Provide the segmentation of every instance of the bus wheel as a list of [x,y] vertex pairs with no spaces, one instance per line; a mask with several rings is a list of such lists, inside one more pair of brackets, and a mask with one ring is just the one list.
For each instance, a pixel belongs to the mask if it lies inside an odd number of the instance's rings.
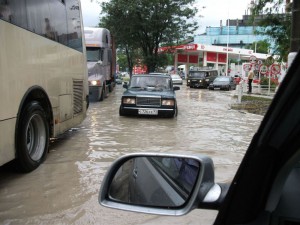
[[49,142],[49,126],[46,117],[45,111],[38,102],[34,101],[27,104],[25,108],[21,113],[18,126],[17,137],[16,141],[17,157],[17,161],[18,169],[23,172],[29,172],[35,169],[45,160],[47,153]]

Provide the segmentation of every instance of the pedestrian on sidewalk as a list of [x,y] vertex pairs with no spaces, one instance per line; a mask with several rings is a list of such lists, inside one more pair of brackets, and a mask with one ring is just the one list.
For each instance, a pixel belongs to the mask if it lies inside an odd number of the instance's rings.
[[250,70],[248,74],[248,94],[251,94],[252,92],[252,82],[254,77],[254,73],[253,70]]

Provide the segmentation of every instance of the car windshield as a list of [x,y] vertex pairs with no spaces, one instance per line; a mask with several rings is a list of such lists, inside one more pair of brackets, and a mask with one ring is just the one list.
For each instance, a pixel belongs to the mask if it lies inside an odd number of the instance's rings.
[[190,72],[190,77],[195,78],[205,78],[205,75],[206,73],[202,71],[199,71],[195,72]]
[[134,76],[131,78],[130,85],[129,89],[138,89],[136,88],[143,89],[151,88],[160,89],[170,89],[170,77],[166,76]]
[[171,78],[174,79],[180,79],[182,78],[178,75],[171,75]]
[[219,77],[215,79],[215,81],[224,82],[225,82],[229,81],[229,77]]

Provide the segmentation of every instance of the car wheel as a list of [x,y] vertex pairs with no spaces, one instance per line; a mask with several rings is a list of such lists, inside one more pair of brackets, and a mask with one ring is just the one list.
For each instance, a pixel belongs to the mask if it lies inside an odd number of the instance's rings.
[[124,113],[121,106],[119,108],[119,116],[124,116]]
[[16,160],[18,169],[23,172],[29,172],[35,169],[43,162],[46,157],[48,148],[49,140],[49,125],[46,118],[46,114],[44,110],[38,102],[34,101],[29,103],[20,114],[16,137],[16,147],[17,155]]
[[170,117],[177,117],[178,113],[178,108],[176,104],[175,110],[173,116]]

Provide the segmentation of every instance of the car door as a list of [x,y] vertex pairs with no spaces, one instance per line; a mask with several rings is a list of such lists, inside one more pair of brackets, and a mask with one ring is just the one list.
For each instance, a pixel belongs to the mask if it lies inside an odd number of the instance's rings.
[[216,219],[214,225],[235,224],[300,224],[300,174],[299,170],[300,152],[300,88],[300,67],[298,62],[300,61],[299,53],[275,96],[269,109],[262,122],[260,127],[254,136],[241,164],[234,178]]

